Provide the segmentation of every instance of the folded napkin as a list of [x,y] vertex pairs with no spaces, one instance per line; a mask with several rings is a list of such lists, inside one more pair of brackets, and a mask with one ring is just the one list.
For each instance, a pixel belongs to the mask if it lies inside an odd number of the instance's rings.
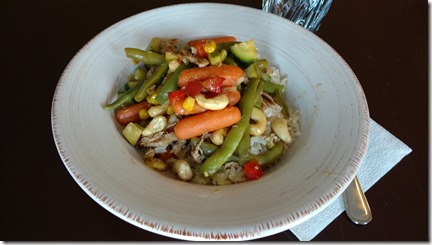
[[[370,127],[367,150],[357,173],[357,176],[363,190],[365,192],[390,170],[404,157],[409,154],[412,150],[401,141],[386,130],[372,119],[370,119]],[[298,238],[301,241],[309,241],[317,235],[338,216],[345,211],[343,199],[343,195],[340,195],[335,201],[318,214],[306,221],[290,229]]]

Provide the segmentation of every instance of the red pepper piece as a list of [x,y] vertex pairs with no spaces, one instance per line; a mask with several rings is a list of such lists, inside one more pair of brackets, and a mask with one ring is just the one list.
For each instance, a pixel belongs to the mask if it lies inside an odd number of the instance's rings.
[[264,175],[264,173],[258,161],[254,159],[243,165],[243,172],[247,180],[254,180],[258,179]]
[[191,79],[182,89],[186,94],[190,96],[194,96],[201,92],[202,88],[203,90],[203,85],[199,80],[195,79]]
[[214,93],[218,94],[221,93],[222,89],[222,85],[225,79],[226,78],[220,77],[210,77],[202,82],[203,87],[208,91]]

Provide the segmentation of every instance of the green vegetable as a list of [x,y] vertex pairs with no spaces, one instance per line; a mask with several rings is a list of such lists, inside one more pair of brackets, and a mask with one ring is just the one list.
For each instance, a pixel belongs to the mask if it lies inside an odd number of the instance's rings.
[[236,150],[236,154],[239,156],[243,156],[248,154],[250,149],[250,134],[248,133],[250,124],[248,126],[239,143]]
[[200,166],[199,171],[205,175],[213,175],[229,158],[234,152],[237,148],[249,124],[250,117],[254,106],[253,103],[249,103],[255,100],[256,92],[257,87],[260,81],[259,79],[253,79],[249,81],[249,82],[242,97],[239,102],[239,108],[241,112],[242,116],[240,121],[230,129],[226,136],[224,141],[220,148],[204,161],[204,163]]
[[147,70],[145,66],[140,66],[138,67],[134,70],[134,71],[133,75],[132,80],[136,81],[140,81],[145,79],[146,77]]
[[287,105],[283,95],[283,90],[279,89],[276,89],[275,92],[276,92],[276,96],[275,99],[278,104],[282,106],[282,112],[286,118],[287,116],[288,118],[289,114],[288,105]]
[[265,72],[268,66],[268,61],[265,59],[261,59],[256,61],[250,65],[244,70],[247,77],[250,78],[260,78],[265,81],[270,82],[271,80],[271,76]]
[[[147,90],[153,85],[157,83],[163,78],[166,73],[168,69],[168,62],[164,60],[163,61],[158,67],[150,78],[143,83],[139,88],[134,98],[136,102],[140,102],[148,95]],[[137,87],[136,85],[134,88]]]
[[230,46],[230,49],[233,54],[240,60],[244,62],[249,63],[253,62],[258,59],[258,55],[257,48],[256,48],[254,40],[249,40],[249,41],[237,43]]
[[261,82],[258,84],[256,93],[254,101],[254,106],[258,108],[261,108],[262,99],[261,94],[263,90],[264,85],[262,79]]
[[218,65],[222,64],[224,60],[227,56],[227,51],[224,49],[220,50],[216,50],[213,52],[209,54],[208,53],[208,58],[211,65]]
[[232,57],[228,56],[226,57],[225,58],[223,62],[224,64],[229,65],[238,66],[238,65],[234,59]]
[[254,159],[258,161],[261,166],[269,166],[280,158],[284,152],[285,148],[285,143],[282,141],[277,141],[274,146],[266,152],[262,154],[256,155],[248,155],[244,157],[240,158],[240,164],[243,164],[248,162]]
[[138,140],[140,139],[143,128],[142,126],[136,123],[131,122],[127,124],[127,125],[123,130],[122,132],[124,136],[128,141],[131,145],[135,146]]
[[229,50],[231,46],[237,43],[240,43],[236,41],[234,42],[221,42],[216,44],[216,50],[220,50],[219,51],[223,49],[228,50]]
[[155,99],[159,104],[163,104],[168,98],[168,92],[171,92],[177,90],[178,86],[177,84],[178,78],[182,70],[189,68],[193,67],[192,66],[191,64],[185,65],[187,64],[181,64],[170,76],[165,82],[161,89],[158,92],[158,94]]
[[113,110],[122,105],[126,103],[129,103],[134,102],[134,98],[135,96],[142,84],[144,84],[144,81],[140,81],[138,84],[130,88],[125,92],[120,95],[117,99],[117,100],[109,104],[104,106],[104,109],[107,110]]
[[141,62],[147,65],[158,65],[162,63],[165,59],[164,60],[164,55],[154,52],[151,51],[147,51],[135,48],[125,48],[125,52],[127,57],[130,58],[136,62]]
[[283,91],[285,87],[282,85],[271,82],[265,81],[263,81],[264,87],[263,86],[263,91],[267,93],[274,93],[278,90]]
[[146,50],[149,51],[150,51],[158,53],[162,52],[161,51],[161,45],[163,40],[160,38],[155,37],[153,38],[152,38]]
[[139,85],[139,81],[128,81],[125,85],[125,89],[128,90],[128,89],[133,87],[137,85],[138,83]]

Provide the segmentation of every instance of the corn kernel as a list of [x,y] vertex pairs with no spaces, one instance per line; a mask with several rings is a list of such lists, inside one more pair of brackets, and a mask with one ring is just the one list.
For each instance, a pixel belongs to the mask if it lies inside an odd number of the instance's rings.
[[216,49],[216,42],[213,40],[206,40],[205,46],[204,47],[204,51],[207,53],[213,53]]
[[170,104],[167,109],[167,113],[168,115],[172,115],[174,112],[173,106]]
[[153,93],[153,94],[147,96],[146,98],[147,102],[151,103],[149,104],[157,105],[159,104],[156,99],[157,95],[157,93]]
[[149,114],[147,109],[142,109],[140,110],[139,111],[139,117],[141,120],[145,120],[145,119],[149,118]]
[[183,103],[183,108],[189,111],[191,111],[193,108],[195,103],[195,99],[193,97],[189,96],[188,96]]
[[266,147],[268,150],[274,147],[275,143],[273,141],[269,141],[266,145]]

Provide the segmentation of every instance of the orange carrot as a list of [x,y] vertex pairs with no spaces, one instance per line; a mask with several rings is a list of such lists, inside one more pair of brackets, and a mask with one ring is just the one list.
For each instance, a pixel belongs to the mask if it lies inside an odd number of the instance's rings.
[[146,101],[142,101],[142,102],[128,106],[117,111],[115,115],[116,119],[119,123],[123,125],[127,125],[130,122],[137,122],[141,121],[139,114],[139,110],[146,109],[150,108],[150,104]]
[[215,41],[216,44],[220,43],[229,42],[235,42],[236,40],[236,38],[232,36],[223,36],[219,37],[215,37],[211,38],[203,39],[192,40],[188,42],[188,45],[191,46],[195,47],[197,53],[195,54],[199,57],[202,58],[206,58],[207,56],[207,54],[204,49],[205,45],[207,40],[211,40]]
[[203,134],[217,130],[222,128],[229,127],[240,121],[241,117],[241,112],[237,107],[229,106],[221,110],[208,111],[181,119],[174,127],[174,131],[178,139],[183,140],[189,139]]
[[212,66],[200,67],[196,67],[188,69],[183,70],[180,74],[177,83],[179,87],[185,86],[187,82],[191,79],[197,79],[202,81],[211,77],[221,77],[225,79],[222,84],[223,87],[232,86],[236,86],[239,79],[244,75],[244,71],[240,67],[229,65],[223,65],[219,66],[211,65]]
[[176,101],[173,103],[171,103],[173,110],[177,115],[190,115],[200,113],[205,111],[208,110],[202,107],[197,103],[195,102],[192,109],[190,110],[186,110],[183,106],[183,102],[186,100],[184,99]]
[[227,96],[229,100],[229,105],[233,106],[234,105],[238,103],[241,98],[241,94],[238,90],[233,87],[225,87],[222,89],[222,93],[227,95]]

